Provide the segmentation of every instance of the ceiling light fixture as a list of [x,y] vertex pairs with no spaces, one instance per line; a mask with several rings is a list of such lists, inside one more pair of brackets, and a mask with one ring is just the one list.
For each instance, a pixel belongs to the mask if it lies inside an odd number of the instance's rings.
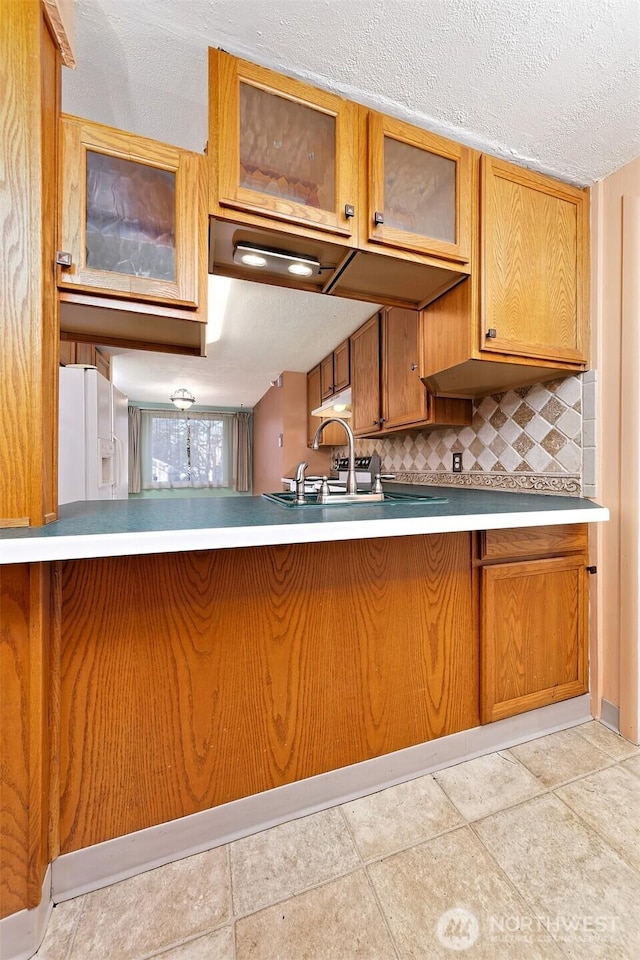
[[244,241],[240,241],[234,246],[233,259],[234,263],[244,266],[260,268],[266,268],[272,273],[302,277],[309,277],[319,274],[321,269],[320,261],[311,256],[273,248],[265,247]]
[[185,388],[178,388],[171,394],[169,400],[181,411],[187,410],[196,402],[194,396]]

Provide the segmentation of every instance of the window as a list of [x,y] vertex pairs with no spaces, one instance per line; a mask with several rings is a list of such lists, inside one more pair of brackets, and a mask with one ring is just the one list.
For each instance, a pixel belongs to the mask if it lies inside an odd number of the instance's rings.
[[177,411],[142,411],[142,487],[147,488],[226,487],[231,485],[231,472],[232,417],[216,413],[185,413]]

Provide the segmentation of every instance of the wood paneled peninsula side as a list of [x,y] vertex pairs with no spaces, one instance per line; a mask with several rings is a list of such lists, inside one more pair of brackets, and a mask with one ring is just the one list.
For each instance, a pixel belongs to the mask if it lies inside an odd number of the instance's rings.
[[[51,564],[53,575],[51,662],[51,859],[91,849],[94,845],[224,805],[338,771],[352,771],[355,784],[363,763],[442,741],[491,721],[586,693],[587,522],[607,519],[607,510],[579,498],[428,488],[448,499],[443,504],[342,506],[294,511],[258,498],[172,504],[87,503],[63,506],[59,523],[40,530],[4,531],[0,536],[0,560]],[[553,620],[542,631],[538,616],[542,596]],[[511,613],[493,628],[497,603]]]

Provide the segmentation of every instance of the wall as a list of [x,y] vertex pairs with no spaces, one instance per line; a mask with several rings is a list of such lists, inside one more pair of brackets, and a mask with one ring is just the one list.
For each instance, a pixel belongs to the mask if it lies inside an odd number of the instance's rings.
[[[597,666],[594,688],[597,710],[604,699],[604,714],[612,716],[610,706],[620,709],[620,728],[624,735],[638,743],[638,630],[637,613],[638,591],[638,489],[627,484],[639,474],[637,408],[640,367],[637,345],[640,305],[633,298],[632,283],[638,272],[637,262],[633,264],[628,250],[624,255],[623,237],[630,243],[631,220],[627,218],[623,226],[623,197],[640,197],[640,162],[638,158],[593,188],[592,236],[593,240],[592,291],[594,342],[594,363],[599,369],[597,394],[598,498],[611,510],[611,521],[599,528],[597,550],[598,579],[597,600],[598,637],[593,659]],[[635,583],[628,579],[635,573]]]
[[[282,375],[282,386],[271,386],[254,408],[253,487],[254,495],[282,490],[281,477],[293,475],[298,461],[308,462],[308,474],[328,473],[331,466],[330,449],[315,451],[307,447],[307,373],[285,371]],[[278,444],[282,433],[282,447]]]
[[[574,376],[515,390],[482,399],[475,404],[472,425],[461,429],[434,430],[427,432],[411,432],[380,440],[357,441],[357,452],[363,455],[376,451],[381,455],[383,472],[394,473],[398,479],[413,482],[535,490],[552,493],[580,494],[582,481],[583,377]],[[462,452],[463,471],[460,475],[451,473],[453,452]]]

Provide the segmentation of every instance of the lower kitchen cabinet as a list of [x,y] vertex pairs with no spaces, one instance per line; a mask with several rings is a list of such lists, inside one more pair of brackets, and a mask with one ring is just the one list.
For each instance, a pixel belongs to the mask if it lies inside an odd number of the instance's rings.
[[[564,545],[561,537],[546,538],[536,530],[494,531],[499,537],[498,549],[483,550],[484,556],[508,553],[508,533],[514,534],[513,557],[529,553],[530,558],[494,563],[486,562],[481,571],[481,721],[487,723],[585,693],[588,689],[588,633],[586,528],[573,526]],[[562,556],[530,557],[537,553],[548,552],[552,542],[554,553],[576,549],[578,529],[584,531],[584,550]]]

